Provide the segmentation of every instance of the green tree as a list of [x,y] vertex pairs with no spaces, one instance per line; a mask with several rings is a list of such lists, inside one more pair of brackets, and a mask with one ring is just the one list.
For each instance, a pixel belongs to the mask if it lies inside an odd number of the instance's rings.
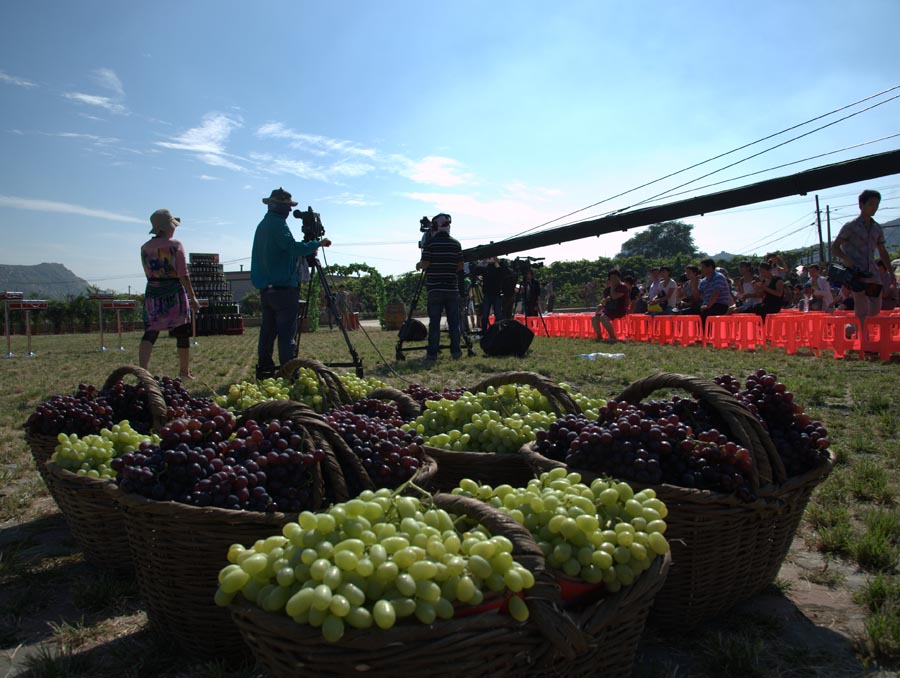
[[624,257],[640,255],[650,259],[669,259],[681,254],[685,254],[693,257],[699,255],[692,234],[693,225],[678,221],[669,221],[651,225],[645,230],[632,237],[623,244],[618,257]]
[[242,314],[245,315],[254,316],[259,314],[261,309],[260,291],[255,289],[247,293],[240,301],[240,306]]

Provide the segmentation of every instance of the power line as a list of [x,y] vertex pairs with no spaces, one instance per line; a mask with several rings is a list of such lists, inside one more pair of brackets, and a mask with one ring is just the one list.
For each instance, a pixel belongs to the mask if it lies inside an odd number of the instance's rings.
[[[805,121],[741,146],[694,164],[628,190],[609,197],[523,231],[506,238],[507,239],[524,235],[602,204],[691,170],[775,137],[819,120],[893,91],[900,88],[900,84]],[[606,214],[612,214],[621,210],[612,210]]]

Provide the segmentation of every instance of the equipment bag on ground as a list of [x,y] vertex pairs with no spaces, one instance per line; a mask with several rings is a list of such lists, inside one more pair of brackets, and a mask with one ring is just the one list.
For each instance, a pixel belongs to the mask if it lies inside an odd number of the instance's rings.
[[526,354],[534,337],[534,333],[523,324],[513,319],[507,319],[495,323],[489,327],[480,341],[481,350],[488,356],[507,356],[512,355],[521,357]]

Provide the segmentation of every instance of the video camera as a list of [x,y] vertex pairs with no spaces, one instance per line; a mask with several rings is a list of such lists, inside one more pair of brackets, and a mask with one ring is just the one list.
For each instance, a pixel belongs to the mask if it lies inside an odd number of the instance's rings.
[[325,230],[320,218],[320,214],[312,210],[309,205],[306,211],[294,210],[292,214],[294,218],[299,219],[303,222],[301,228],[303,235],[303,241],[316,240],[325,237]]
[[544,257],[517,257],[509,263],[512,269],[512,270],[519,274],[524,274],[533,269],[538,269],[544,267]]

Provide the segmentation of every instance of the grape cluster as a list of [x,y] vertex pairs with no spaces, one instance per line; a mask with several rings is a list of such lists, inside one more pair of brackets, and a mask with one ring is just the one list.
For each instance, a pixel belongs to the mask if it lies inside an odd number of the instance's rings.
[[[397,414],[393,420],[385,420],[355,411],[368,406],[358,404],[342,407],[326,415],[326,419],[360,459],[364,468],[377,488],[395,488],[414,476],[424,461],[423,439],[414,432],[401,430],[398,425],[403,423]],[[371,402],[382,404],[379,400]]]
[[[268,612],[285,614],[298,623],[320,628],[326,641],[337,642],[348,628],[389,628],[406,618],[428,624],[455,616],[456,608],[481,605],[487,591],[502,595],[524,591],[534,586],[534,575],[512,558],[513,544],[505,536],[492,536],[480,525],[463,532],[457,528],[457,517],[437,508],[427,507],[415,498],[392,495],[389,489],[362,492],[359,497],[317,514],[306,512],[284,527],[281,534],[257,541],[250,549],[236,543],[227,551],[229,564],[220,571],[215,602],[225,607],[239,594]],[[523,598],[513,595],[509,600],[509,614],[523,622],[530,614]]]
[[751,482],[753,463],[750,451],[731,441],[714,427],[699,431],[682,420],[682,415],[695,421],[706,420],[696,402],[675,398],[668,401],[649,401],[636,404],[612,401],[600,408],[598,422],[571,415],[555,422],[545,431],[537,432],[536,451],[545,456],[564,462],[573,469],[581,469],[647,484],[663,483],[735,494],[745,501],[752,501],[754,497]]
[[356,414],[366,415],[367,417],[379,419],[386,424],[390,424],[396,427],[402,426],[404,421],[396,403],[372,398],[363,398],[357,400],[349,406],[351,411]]
[[668,552],[670,547],[665,538],[667,509],[651,488],[635,493],[627,483],[596,479],[589,487],[581,482],[581,475],[558,468],[530,481],[526,488],[514,488],[508,485],[493,487],[466,479],[452,492],[481,499],[507,514],[531,532],[550,566],[570,577],[593,583],[602,583],[612,593],[631,584],[641,572],[649,568],[655,558]]
[[427,401],[435,401],[443,399],[448,400],[457,400],[465,391],[465,389],[459,388],[453,389],[449,389],[439,392],[434,391],[427,387],[415,383],[411,383],[402,391],[410,396],[418,402],[420,407],[424,408]]
[[290,384],[282,378],[277,378],[268,378],[258,382],[243,381],[237,384],[230,385],[226,394],[214,397],[216,404],[236,412],[241,412],[261,402],[276,400],[290,400]]
[[59,466],[76,474],[95,478],[110,479],[116,475],[110,464],[112,458],[137,450],[142,443],[159,443],[159,437],[155,435],[149,436],[134,431],[127,420],[108,428],[102,428],[99,435],[91,434],[81,437],[75,434],[58,433],[58,442],[51,460]]
[[39,404],[35,410],[28,418],[25,425],[27,431],[36,434],[56,436],[61,433],[69,433],[79,435],[97,434],[102,428],[114,425],[113,409],[103,400],[79,388],[80,395],[56,395]]
[[760,369],[746,377],[744,389],[736,378],[728,374],[715,378],[716,382],[728,390],[752,412],[756,414],[767,430],[783,462],[788,476],[799,475],[817,466],[827,460],[829,443],[828,434],[823,424],[804,412],[803,407],[795,401],[793,393],[789,391],[784,383],[780,382],[775,374]]
[[234,437],[228,440],[231,425],[221,413],[208,420],[174,420],[161,432],[162,446],[142,444],[136,452],[126,454],[110,463],[118,473],[117,480],[123,490],[157,500],[169,500],[193,505],[266,512],[297,512],[312,506],[313,488],[312,466],[322,461],[325,453],[320,449],[311,449],[305,444],[302,427],[289,420],[273,420],[262,425],[249,421],[234,431]]

